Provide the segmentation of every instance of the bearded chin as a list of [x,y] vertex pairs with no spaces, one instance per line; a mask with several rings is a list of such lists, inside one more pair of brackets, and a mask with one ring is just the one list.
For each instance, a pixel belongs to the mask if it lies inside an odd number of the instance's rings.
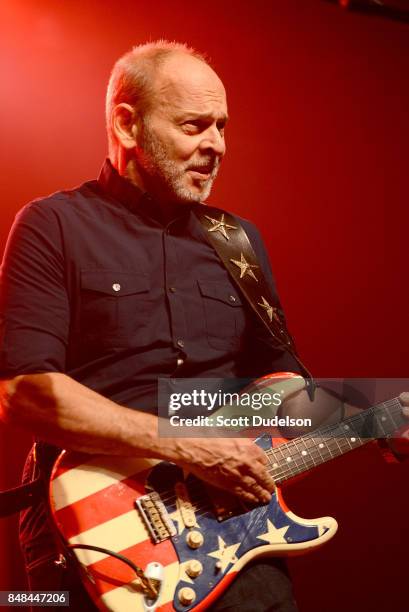
[[155,197],[182,204],[186,204],[199,203],[204,201],[209,197],[217,170],[212,173],[212,174],[204,184],[201,190],[197,192],[193,188],[189,188],[184,182],[186,175],[186,169],[180,169],[172,162],[162,155],[158,156],[156,151],[154,156],[148,159],[144,155],[143,172],[145,176],[145,182],[149,192]]

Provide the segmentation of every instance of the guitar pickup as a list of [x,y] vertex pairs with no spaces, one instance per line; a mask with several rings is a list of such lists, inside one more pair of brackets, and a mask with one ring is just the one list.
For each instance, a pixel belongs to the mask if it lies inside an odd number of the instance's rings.
[[143,519],[154,543],[159,543],[176,535],[177,531],[166,509],[157,492],[153,492],[140,497],[135,500],[135,505]]
[[176,503],[184,524],[186,528],[197,527],[195,511],[194,507],[190,499],[188,491],[185,483],[181,482],[177,482],[175,485]]

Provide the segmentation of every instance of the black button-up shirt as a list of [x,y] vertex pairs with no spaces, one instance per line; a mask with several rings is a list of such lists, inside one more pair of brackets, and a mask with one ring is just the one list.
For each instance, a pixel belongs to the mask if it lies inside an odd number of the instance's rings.
[[[121,178],[107,161],[98,180],[88,182],[76,189],[55,194],[27,205],[18,215],[10,236],[1,270],[0,313],[0,377],[9,378],[19,374],[52,371],[64,372],[85,385],[123,405],[156,412],[158,378],[213,378],[256,377],[271,371],[298,370],[296,363],[288,354],[274,348],[272,340],[237,290],[213,249],[206,240],[203,229],[189,205],[162,208],[146,194]],[[21,541],[28,565],[34,565],[56,553],[55,543],[45,504],[41,503],[25,512],[21,525]],[[276,296],[267,257],[258,232],[248,221],[242,221]],[[51,453],[46,462],[49,469],[56,450],[51,448]],[[30,478],[32,467],[30,458],[26,467],[26,477]]]
[[[30,372],[61,371],[117,402],[132,407],[156,411],[157,378],[223,378],[259,376],[270,371],[298,369],[293,359],[287,354],[277,350],[267,332],[257,320],[204,235],[204,231],[189,205],[162,208],[151,198],[122,177],[106,162],[98,180],[88,182],[74,190],[60,192],[27,205],[18,215],[9,240],[2,268],[1,297],[0,376],[7,377]],[[260,263],[276,294],[267,256],[258,232],[252,224],[241,219],[258,256]]]

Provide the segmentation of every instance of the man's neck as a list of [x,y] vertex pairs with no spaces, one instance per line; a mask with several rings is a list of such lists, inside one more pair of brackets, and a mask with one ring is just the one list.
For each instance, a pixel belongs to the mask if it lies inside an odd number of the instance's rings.
[[124,155],[118,155],[118,159],[113,160],[112,157],[110,159],[111,163],[121,177],[125,179],[145,193],[149,194],[155,204],[155,208],[160,211],[160,216],[164,224],[166,224],[177,217],[183,214],[184,211],[190,209],[191,205],[178,202],[173,202],[167,199],[158,198],[156,194],[152,194],[148,187],[145,184],[145,182],[139,171],[134,159],[126,159]]

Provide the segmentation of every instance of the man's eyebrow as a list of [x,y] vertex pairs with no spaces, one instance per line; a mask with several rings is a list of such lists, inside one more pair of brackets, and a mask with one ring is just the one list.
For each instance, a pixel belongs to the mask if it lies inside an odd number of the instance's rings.
[[[178,116],[178,120],[198,119],[205,120],[209,120],[209,119],[213,120],[214,118],[213,114],[204,112],[192,111],[185,111]],[[222,121],[226,124],[229,119],[228,114],[224,114],[217,118],[217,121]]]

